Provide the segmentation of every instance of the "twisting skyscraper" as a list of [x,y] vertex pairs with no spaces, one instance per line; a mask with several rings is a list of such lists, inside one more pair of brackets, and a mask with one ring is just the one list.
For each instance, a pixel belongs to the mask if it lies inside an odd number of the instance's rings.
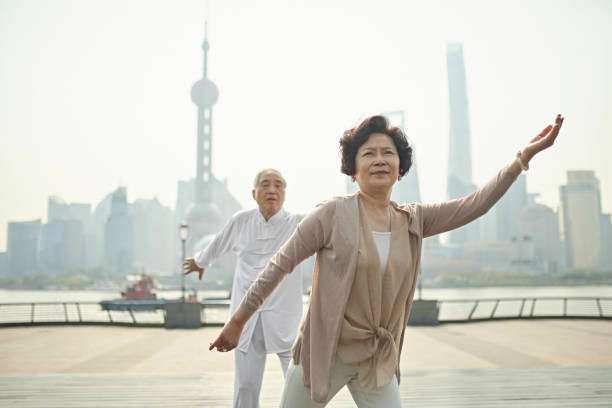
[[[448,44],[447,49],[447,62],[449,97],[449,153],[447,187],[448,198],[453,199],[465,196],[476,189],[472,181],[471,145],[466,80],[462,44]],[[472,224],[468,226],[452,231],[450,235],[450,243],[461,244],[474,238],[476,228]]]

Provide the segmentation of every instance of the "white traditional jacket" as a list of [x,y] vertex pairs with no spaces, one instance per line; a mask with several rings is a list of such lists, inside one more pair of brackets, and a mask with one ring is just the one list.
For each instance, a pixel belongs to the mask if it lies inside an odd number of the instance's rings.
[[[270,259],[290,237],[304,216],[292,214],[282,209],[266,221],[258,208],[239,212],[232,216],[225,226],[215,237],[208,247],[193,256],[197,265],[206,269],[220,257],[231,250],[237,254],[237,262],[233,282],[229,317],[234,313],[251,284],[266,267]],[[298,273],[292,273],[285,278],[266,300],[256,313],[245,325],[237,348],[245,353],[249,346],[256,322],[260,317],[263,330],[267,354],[290,350],[296,338],[297,331],[302,315],[302,275],[298,269]]]

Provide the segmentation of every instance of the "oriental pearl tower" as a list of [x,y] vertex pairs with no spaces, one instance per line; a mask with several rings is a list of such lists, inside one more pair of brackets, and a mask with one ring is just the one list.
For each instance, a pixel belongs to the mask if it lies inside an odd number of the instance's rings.
[[191,98],[198,110],[196,158],[196,174],[194,186],[194,202],[187,207],[184,218],[189,226],[189,243],[194,243],[206,235],[217,233],[222,216],[218,208],[213,202],[213,186],[214,178],[212,174],[212,109],[218,100],[219,92],[217,86],[207,77],[207,54],[210,47],[207,38],[207,22],[205,22],[205,37],[202,45],[203,53],[203,77],[194,84],[191,89]]

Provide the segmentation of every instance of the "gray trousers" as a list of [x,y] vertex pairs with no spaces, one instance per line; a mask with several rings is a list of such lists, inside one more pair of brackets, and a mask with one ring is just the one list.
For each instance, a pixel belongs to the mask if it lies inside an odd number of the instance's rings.
[[[259,408],[259,398],[267,356],[263,331],[261,322],[258,317],[247,353],[236,349],[234,353],[235,376],[233,404],[233,408]],[[279,358],[285,377],[292,356],[291,350],[287,350],[276,354]]]
[[332,371],[331,386],[328,400],[324,403],[317,403],[311,400],[311,389],[303,385],[302,376],[302,370],[301,365],[295,365],[292,361],[286,374],[285,385],[281,401],[281,408],[320,408],[325,407],[334,396],[346,385],[350,392],[354,401],[359,408],[401,408],[401,405],[398,382],[395,374],[390,383],[386,386],[368,391],[359,384],[358,377],[358,367],[346,365],[336,356]]

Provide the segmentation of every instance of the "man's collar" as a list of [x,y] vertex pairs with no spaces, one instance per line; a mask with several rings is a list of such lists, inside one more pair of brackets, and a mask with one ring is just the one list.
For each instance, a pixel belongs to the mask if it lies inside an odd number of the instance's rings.
[[258,212],[260,221],[265,224],[274,225],[280,221],[281,220],[285,218],[286,211],[281,206],[281,209],[266,221],[265,217],[263,215],[259,209],[256,211]]

